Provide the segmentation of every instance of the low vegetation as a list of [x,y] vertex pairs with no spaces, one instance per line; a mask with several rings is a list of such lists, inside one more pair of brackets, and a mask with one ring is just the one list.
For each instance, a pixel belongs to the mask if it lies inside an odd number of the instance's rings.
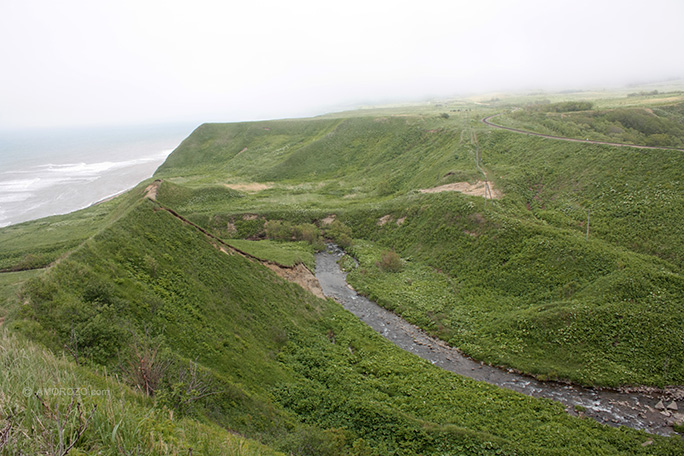
[[528,109],[535,111],[546,112],[553,112],[557,113],[561,112],[566,113],[564,112],[586,111],[591,110],[594,106],[592,102],[584,101],[565,101],[567,102],[547,103],[538,103],[528,106]]
[[387,250],[382,252],[380,258],[376,264],[379,269],[384,272],[397,272],[401,271],[403,267],[403,263],[399,255],[395,251]]
[[276,242],[268,240],[255,241],[235,239],[227,240],[228,244],[237,249],[261,260],[288,267],[294,266],[298,264],[303,264],[312,271],[315,270],[315,263],[313,246],[306,242]]
[[[684,156],[674,150],[644,150],[564,142],[490,129],[479,121],[510,101],[498,99],[479,105],[457,102],[432,107],[372,110],[308,119],[201,126],[173,152],[154,178],[162,179],[155,202],[142,197],[148,181],[115,200],[75,213],[0,229],[0,268],[7,272],[0,274],[0,365],[0,454],[189,454],[198,454],[407,455],[430,454],[511,455],[682,454],[682,439],[662,438],[569,416],[559,404],[524,396],[450,374],[393,346],[331,300],[322,300],[277,276],[260,261],[291,267],[301,263],[314,270],[313,254],[331,239],[358,260],[342,257],[351,284],[371,298],[479,360],[512,367],[545,378],[560,378],[591,385],[681,385],[684,381],[683,301],[684,203],[681,182]],[[529,100],[516,103],[521,109],[497,118],[512,126],[559,135],[682,147],[682,101],[645,105],[653,96],[640,95],[609,102],[572,99],[527,108]],[[455,192],[422,193],[418,190],[454,183],[475,183],[486,177],[505,197],[492,201]],[[112,391],[112,396],[22,395],[22,388],[54,387]],[[181,221],[163,207],[173,210],[197,226]]]
[[[142,200],[131,211],[50,270],[26,284],[21,297],[27,304],[17,310],[10,327],[60,352],[65,347],[72,364],[115,373],[154,410],[173,409],[175,416],[206,420],[261,441],[281,451],[303,454],[435,454],[457,450],[471,454],[553,454],[555,448],[572,448],[579,454],[591,454],[596,446],[614,454],[638,453],[645,438],[640,432],[604,428],[590,420],[573,419],[556,403],[541,401],[455,376],[396,348],[331,301],[318,300],[298,286],[281,281],[267,269],[240,256],[223,254],[205,235]],[[658,439],[658,449],[678,449],[676,440]],[[201,390],[212,394],[193,401],[191,395],[202,395]],[[551,422],[555,438],[545,435]],[[202,374],[192,380],[192,371]]]

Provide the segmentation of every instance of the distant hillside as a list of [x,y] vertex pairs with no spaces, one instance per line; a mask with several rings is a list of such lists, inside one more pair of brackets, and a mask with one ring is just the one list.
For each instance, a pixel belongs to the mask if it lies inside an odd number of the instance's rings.
[[575,138],[580,138],[640,145],[684,148],[684,103],[654,107],[638,107],[603,110],[593,110],[591,104],[580,105],[580,109],[571,109],[564,111],[555,104],[529,106],[503,117],[504,123],[539,132]]
[[[608,385],[643,383],[661,385],[684,382],[684,342],[671,336],[673,328],[684,328],[681,312],[683,294],[681,269],[684,262],[684,187],[680,186],[684,154],[667,150],[643,150],[549,140],[486,128],[470,116],[419,116],[362,117],[349,119],[281,121],[203,126],[176,150],[156,175],[166,179],[159,197],[220,236],[263,238],[267,218],[318,223],[332,212],[351,229],[352,236],[392,248],[447,275],[459,283],[459,293],[446,290],[436,292],[448,296],[437,313],[401,294],[396,285],[383,284],[393,275],[359,274],[353,279],[359,288],[479,359],[512,366],[534,374]],[[454,192],[423,194],[418,190],[461,182],[485,181],[504,196],[485,207],[484,198]],[[252,181],[264,184],[261,190],[229,193],[234,183]],[[377,222],[387,214],[406,222],[383,225]],[[181,197],[183,185],[193,188],[193,195]],[[246,211],[259,213],[261,218],[244,220]],[[585,240],[589,216],[589,240]]]
[[[458,155],[457,151],[469,143],[469,136],[464,136],[461,127],[439,117],[407,116],[389,116],[376,118],[368,118],[293,120],[230,124],[209,124],[200,126],[168,159],[158,170],[155,177],[187,181],[197,184],[239,182],[272,182],[287,185],[319,182],[328,183],[330,187],[319,189],[320,193],[339,194],[341,190],[355,188],[378,196],[451,182],[459,178],[463,180],[478,179],[469,154]],[[454,169],[462,169],[462,175],[444,175]]]

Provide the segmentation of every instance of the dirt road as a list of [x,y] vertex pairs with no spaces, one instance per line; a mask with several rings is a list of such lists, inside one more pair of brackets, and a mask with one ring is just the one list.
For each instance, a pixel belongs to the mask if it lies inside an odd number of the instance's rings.
[[672,150],[684,152],[684,149],[680,149],[667,147],[660,147],[620,143],[616,143],[584,139],[571,138],[544,134],[498,125],[491,122],[490,120],[504,113],[499,113],[487,117],[481,120],[483,123],[489,126],[496,128],[510,131],[523,134],[565,141],[582,143],[604,145],[608,145],[618,147],[628,147],[640,149],[665,150]]

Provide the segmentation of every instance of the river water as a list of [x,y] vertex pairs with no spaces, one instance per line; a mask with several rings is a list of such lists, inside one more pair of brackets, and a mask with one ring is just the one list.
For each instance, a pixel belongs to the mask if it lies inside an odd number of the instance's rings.
[[[542,382],[530,377],[475,361],[463,355],[458,349],[430,336],[420,329],[357,293],[346,283],[346,273],[340,269],[337,262],[345,253],[336,246],[329,243],[327,251],[316,254],[316,274],[325,295],[334,299],[384,337],[401,348],[425,359],[446,370],[481,381],[535,397],[552,399],[563,404],[569,414],[576,415],[580,414],[593,418],[602,423],[614,426],[622,425],[660,435],[673,435],[672,420],[684,418],[675,410],[660,410],[655,407],[662,400],[665,406],[673,404],[672,397],[667,397],[660,393],[626,393],[610,390],[589,388],[555,382]],[[583,407],[581,412],[577,411],[576,406]],[[684,400],[677,405],[684,407]]]

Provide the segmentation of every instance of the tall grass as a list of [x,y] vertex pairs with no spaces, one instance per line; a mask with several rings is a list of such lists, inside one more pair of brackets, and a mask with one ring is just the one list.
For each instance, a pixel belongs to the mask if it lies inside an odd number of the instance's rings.
[[175,419],[171,411],[153,407],[152,400],[130,390],[116,378],[81,367],[77,367],[73,362],[19,336],[0,329],[0,455],[80,455],[84,454],[117,455],[220,455],[231,456],[277,454],[267,448],[244,439],[217,427],[186,418]]

